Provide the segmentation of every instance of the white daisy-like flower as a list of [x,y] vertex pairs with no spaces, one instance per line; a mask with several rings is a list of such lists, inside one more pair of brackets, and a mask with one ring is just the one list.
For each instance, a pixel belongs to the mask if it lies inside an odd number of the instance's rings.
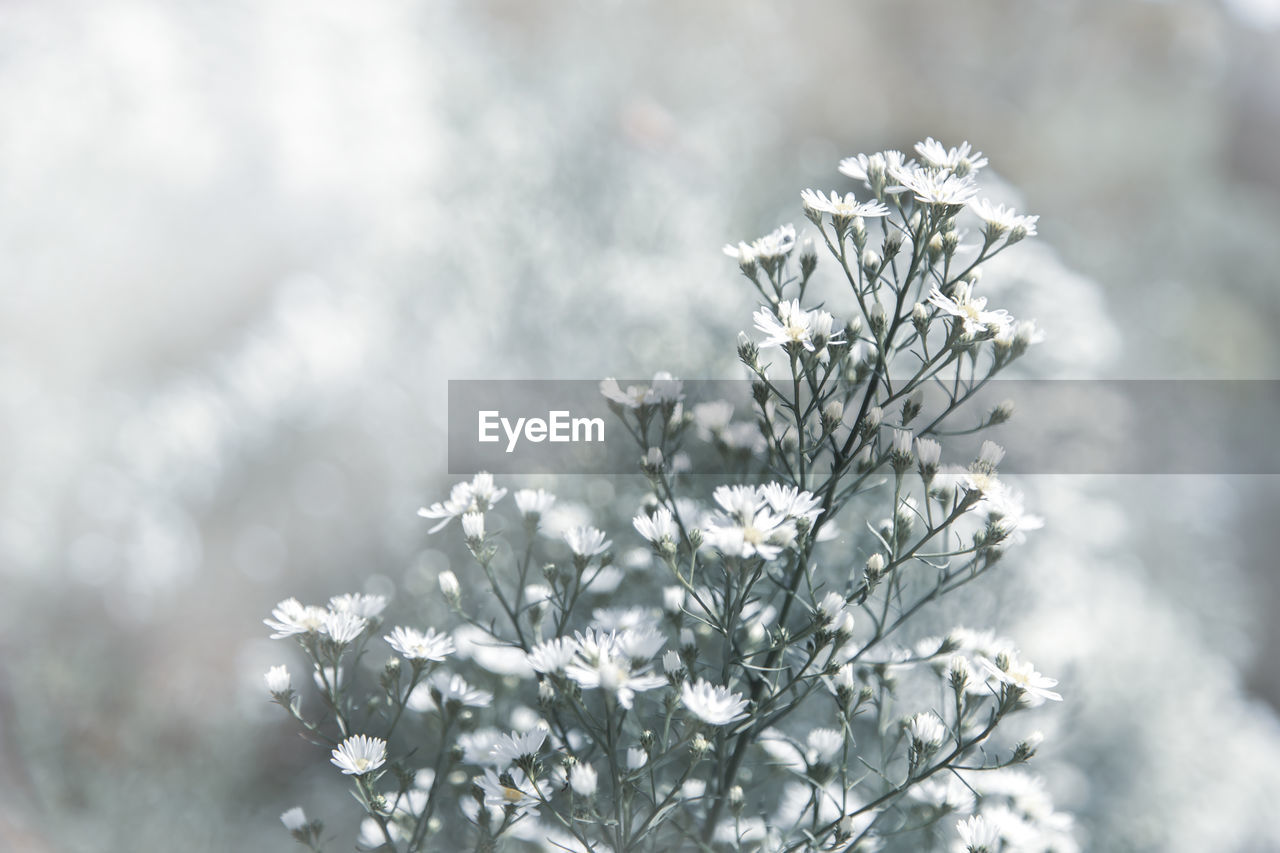
[[280,819],[282,823],[288,831],[293,832],[300,830],[307,825],[308,821],[304,809],[298,805],[282,813]]
[[430,627],[423,633],[416,629],[397,626],[383,639],[396,651],[408,660],[441,661],[457,650],[450,635],[439,633]]
[[986,310],[987,301],[985,297],[974,297],[970,286],[965,282],[960,282],[955,286],[952,297],[945,296],[936,286],[932,288],[929,297],[929,302],[948,314],[959,319],[963,326],[964,333],[971,336],[988,333],[994,336],[999,335],[1012,325],[1013,319],[1004,309]]
[[332,640],[340,645],[346,645],[358,637],[364,630],[368,623],[366,619],[349,611],[341,611],[337,612],[329,611],[325,618],[324,631]]
[[264,619],[264,624],[273,629],[271,639],[280,639],[304,633],[318,633],[323,630],[328,611],[321,607],[303,605],[295,598],[290,598],[280,602],[272,611],[272,618]]
[[935,440],[927,438],[917,438],[915,442],[915,450],[920,466],[925,469],[936,469],[940,463],[941,447],[940,443]]
[[464,535],[468,540],[477,539],[483,539],[485,535],[485,517],[483,513],[477,512],[463,513],[461,522]]
[[595,608],[592,613],[592,627],[604,632],[619,632],[648,625],[652,623],[654,615],[651,609],[643,606],[637,606],[628,608]]
[[527,518],[535,516],[539,517],[546,513],[555,502],[556,496],[543,489],[523,489],[514,492],[514,499],[520,513]]
[[570,529],[564,533],[564,539],[574,554],[581,558],[588,559],[605,552],[611,547],[612,542],[606,539],[606,534],[602,531],[593,527],[582,526]]
[[728,244],[723,249],[725,254],[738,260],[740,264],[754,261],[775,262],[787,256],[794,248],[796,240],[796,231],[792,224],[784,224],[769,234],[759,238],[749,245],[742,243],[736,245]]
[[812,525],[823,511],[821,507],[822,500],[809,492],[798,488],[773,482],[759,488],[759,493],[775,513],[790,519],[805,518]]
[[616,635],[616,647],[632,661],[633,665],[641,665],[651,660],[667,644],[668,638],[653,625],[657,620],[651,618],[648,623],[620,631]]
[[918,168],[913,170],[908,169],[900,171],[897,176],[899,184],[889,190],[893,192],[910,191],[917,200],[926,204],[953,207],[963,207],[977,194],[978,188],[970,176],[961,177],[946,171]]
[[662,665],[664,673],[668,675],[675,675],[681,672],[684,668],[684,664],[679,654],[676,650],[672,649],[664,653],[662,659]]
[[988,199],[983,199],[978,201],[971,201],[968,206],[984,223],[986,232],[993,240],[1007,233],[1012,235],[1016,233],[1019,239],[1036,235],[1036,227],[1039,217],[1034,215],[1019,215],[1014,208],[999,204],[995,204]]
[[440,589],[446,600],[453,600],[458,598],[460,594],[460,585],[456,574],[451,571],[447,570],[440,573],[437,578]]
[[889,214],[889,209],[877,201],[859,202],[853,193],[847,193],[843,197],[832,190],[829,197],[820,192],[810,189],[801,192],[802,202],[806,210],[816,213],[825,213],[839,219],[852,219],[856,217],[881,217]]
[[288,692],[291,688],[291,675],[287,667],[283,665],[273,666],[264,674],[264,678],[268,691],[273,695],[282,694]]
[[331,597],[329,604],[329,609],[335,612],[349,612],[366,619],[372,619],[378,617],[383,611],[387,605],[388,601],[387,597],[382,595],[372,595],[355,593]]
[[726,400],[716,400],[694,405],[692,411],[694,422],[699,432],[699,436],[704,440],[708,440],[726,428],[731,423],[734,412],[734,405]]
[[979,152],[973,152],[970,143],[965,141],[958,147],[948,149],[941,143],[930,137],[926,141],[915,144],[915,149],[924,163],[933,168],[947,171],[961,177],[974,174],[987,165],[989,161]]
[[682,686],[681,697],[682,704],[693,714],[708,724],[716,726],[728,725],[745,718],[748,701],[741,694],[732,692],[728,688],[713,684],[703,679],[699,679],[693,684],[687,682]]
[[808,749],[806,757],[809,764],[830,762],[842,750],[844,743],[844,737],[842,733],[834,729],[828,728],[819,728],[810,731],[806,737],[806,742]]
[[628,386],[624,392],[615,378],[607,378],[601,381],[599,388],[602,395],[627,409],[638,409],[644,406],[656,405],[664,403],[676,403],[683,399],[682,381],[665,371],[656,372],[650,385]]
[[666,685],[665,678],[649,673],[647,664],[637,667],[629,650],[620,644],[617,635],[589,629],[576,635],[578,649],[574,662],[565,668],[566,674],[585,689],[600,689],[614,696],[619,705],[628,709],[632,707],[635,693],[649,690]]
[[547,640],[532,647],[527,654],[530,666],[537,672],[545,674],[559,674],[564,672],[566,666],[571,663],[577,650],[577,645],[571,638],[559,637]]
[[475,783],[483,793],[486,805],[512,810],[515,817],[536,816],[541,802],[537,791],[545,787],[545,782],[541,780],[532,780],[519,768],[514,767],[500,776],[492,769],[486,768],[483,776],[475,777]]
[[1001,828],[999,824],[981,815],[975,815],[957,822],[956,829],[966,853],[994,853],[999,842],[1001,833]]
[[595,795],[598,784],[598,775],[596,770],[589,764],[579,762],[570,768],[568,774],[568,781],[573,792],[579,796],[588,798]]
[[909,162],[901,151],[889,150],[868,155],[862,154],[842,160],[837,168],[840,173],[861,181],[869,188],[874,191],[885,186],[891,180],[896,182],[898,173],[909,167]]
[[373,738],[363,735],[355,735],[345,739],[338,747],[332,750],[331,762],[347,775],[363,775],[379,768],[386,762],[386,741],[379,738]]
[[914,715],[909,722],[909,733],[914,745],[920,748],[932,750],[937,748],[942,742],[945,736],[945,726],[939,718],[931,712],[922,712]]
[[829,313],[820,310],[808,311],[801,309],[798,300],[783,300],[774,309],[760,308],[754,314],[755,327],[767,337],[759,345],[763,348],[775,346],[784,347],[796,344],[811,352],[816,350],[815,339],[824,339],[823,344],[840,342],[841,333],[830,334],[834,319]]
[[472,512],[485,512],[497,503],[507,493],[506,489],[497,488],[491,474],[487,472],[479,472],[470,483],[458,483],[452,489],[448,499],[419,509],[418,515],[425,518],[440,519],[439,523],[430,529],[430,534],[439,531],[453,518]]
[[656,545],[665,541],[674,543],[679,537],[678,527],[670,510],[665,507],[660,507],[652,514],[640,513],[633,520],[633,525],[643,538]]
[[724,511],[711,519],[706,527],[705,540],[727,556],[749,558],[757,555],[765,559],[774,559],[788,546],[794,542],[797,532],[794,522],[782,515],[774,514],[766,505],[766,501],[756,488],[744,486],[720,486],[714,493],[715,499]]
[[429,683],[440,695],[442,703],[447,704],[451,702],[455,702],[463,706],[480,708],[487,707],[492,703],[492,693],[470,686],[459,674],[447,674],[442,671],[433,675]]
[[978,657],[977,661],[997,682],[1009,685],[1022,690],[1024,703],[1033,707],[1042,704],[1045,700],[1062,701],[1062,695],[1049,689],[1059,684],[1057,680],[1043,675],[1036,671],[1030,662],[1019,661],[1014,655],[1005,655],[999,660],[1008,665],[1004,668],[985,657]]
[[534,728],[524,732],[513,732],[501,735],[490,751],[489,756],[491,762],[498,766],[504,766],[527,762],[538,756],[547,738],[547,730],[540,728]]
[[831,623],[836,621],[844,611],[844,607],[846,603],[845,598],[838,593],[833,591],[826,594],[826,596],[817,604],[816,609],[821,615],[825,623]]

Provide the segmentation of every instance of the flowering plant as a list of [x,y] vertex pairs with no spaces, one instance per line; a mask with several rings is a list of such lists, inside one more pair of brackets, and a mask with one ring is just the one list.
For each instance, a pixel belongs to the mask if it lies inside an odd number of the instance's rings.
[[[437,578],[456,627],[382,627],[384,597],[349,594],[318,608],[287,599],[266,620],[277,638],[296,637],[310,662],[320,707],[309,712],[283,666],[266,673],[270,693],[351,779],[364,813],[358,843],[362,848],[404,851],[513,848],[586,851],[955,849],[971,853],[1072,849],[1069,818],[1053,810],[1038,781],[1020,769],[1040,743],[1037,734],[1011,740],[1002,733],[1010,716],[1061,696],[1013,647],[990,631],[930,628],[931,606],[987,574],[1038,520],[1023,510],[1020,495],[997,476],[1003,450],[989,440],[966,466],[944,465],[941,440],[969,398],[1041,337],[976,294],[984,263],[1035,232],[1036,219],[977,198],[982,154],[929,140],[916,146],[917,160],[892,151],[846,159],[839,170],[862,183],[870,198],[805,190],[801,201],[817,237],[800,242],[789,224],[753,242],[724,247],[764,300],[737,351],[752,380],[752,411],[742,419],[727,400],[685,407],[683,383],[665,374],[627,390],[607,379],[600,389],[637,443],[649,492],[630,529],[607,534],[539,488],[514,492],[518,534],[503,525],[505,489],[483,472],[420,512],[439,532],[457,517],[478,585],[445,570]],[[847,288],[851,319],[841,321],[812,299],[820,242]],[[701,496],[683,448],[694,435],[722,454],[725,481]],[[295,807],[281,817],[299,843],[321,850],[324,828]],[[379,636],[393,654],[375,678],[360,663]],[[1009,419],[1007,407],[981,415],[974,433]],[[616,562],[613,538],[647,544]],[[976,218],[982,238],[966,242],[963,225]],[[925,406],[924,388],[942,389],[940,405]]]

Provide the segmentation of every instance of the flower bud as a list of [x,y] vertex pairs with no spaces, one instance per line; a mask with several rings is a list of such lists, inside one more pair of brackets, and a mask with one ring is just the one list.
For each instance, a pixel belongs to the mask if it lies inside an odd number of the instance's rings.
[[286,666],[278,665],[270,668],[263,676],[268,690],[273,697],[287,695],[291,690],[291,674]]
[[800,255],[800,265],[802,277],[807,280],[816,268],[818,262],[818,258],[812,238],[806,238],[802,244]]
[[459,582],[455,574],[451,571],[446,570],[438,575],[438,582],[441,592],[448,603],[456,605],[460,599],[460,587]]
[[878,552],[871,555],[866,561],[864,571],[865,579],[869,587],[874,587],[883,576],[886,564],[885,558]]
[[873,276],[878,273],[881,265],[881,258],[876,252],[870,249],[866,249],[861,254],[860,261],[863,271],[869,276]]
[[912,322],[918,332],[922,337],[927,333],[931,320],[931,313],[928,307],[922,303],[917,303],[913,306],[912,313]]
[[862,432],[864,436],[868,436],[878,430],[881,424],[883,417],[883,411],[880,407],[876,406],[868,409],[863,418],[861,426]]
[[1005,400],[993,407],[988,417],[988,425],[996,425],[1004,423],[1011,419],[1014,413],[1015,405],[1012,400]]

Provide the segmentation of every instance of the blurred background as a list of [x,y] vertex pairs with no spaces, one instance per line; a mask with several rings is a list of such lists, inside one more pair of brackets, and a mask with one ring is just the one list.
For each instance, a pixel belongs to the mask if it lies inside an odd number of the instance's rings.
[[[1280,378],[1280,157],[1280,4],[1273,0],[1003,0],[941,3],[308,2],[9,0],[0,5],[0,850],[20,851],[291,850],[277,814],[295,803],[350,830],[354,807],[324,761],[267,701],[261,672],[292,657],[260,623],[279,599],[363,591],[395,594],[392,617],[411,615],[449,559],[414,511],[446,492],[444,389],[449,378],[596,378],[607,375],[736,376],[732,338],[748,325],[753,295],[719,247],[802,218],[799,189],[852,189],[834,170],[840,157],[937,138],[952,146],[967,138],[992,159],[986,182],[1041,218],[1040,237],[1011,251],[989,283],[996,300],[1049,330],[1033,369],[1046,378]],[[1008,564],[986,619],[1016,638],[1040,670],[1060,676],[1068,701],[1040,716],[1051,737],[1038,763],[1061,807],[1074,812],[1086,850],[1280,851],[1280,670],[1276,555],[1280,486],[1273,477],[1025,477],[1046,528]],[[596,502],[642,488],[638,478],[595,487]]]

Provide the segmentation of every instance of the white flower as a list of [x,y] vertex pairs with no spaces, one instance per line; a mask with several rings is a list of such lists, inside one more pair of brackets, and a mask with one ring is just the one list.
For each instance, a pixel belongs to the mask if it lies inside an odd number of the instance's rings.
[[775,262],[786,256],[794,249],[796,234],[793,224],[784,224],[770,233],[754,241],[749,245],[740,242],[737,246],[728,243],[723,250],[725,254],[738,260],[740,264],[755,261]]
[[460,585],[457,576],[451,571],[446,570],[438,575],[438,582],[441,592],[447,600],[453,600],[458,598],[460,594]]
[[485,517],[483,513],[477,512],[469,512],[462,515],[462,527],[464,535],[467,539],[483,539],[485,535]]
[[915,442],[916,455],[922,469],[936,470],[940,462],[941,448],[940,443],[935,440],[927,438],[918,438]]
[[722,486],[715,489],[714,498],[724,511],[713,518],[706,528],[706,541],[727,556],[749,558],[758,555],[765,559],[774,559],[786,547],[794,541],[797,531],[794,523],[782,515],[776,515],[766,508],[766,501],[757,489],[745,486]]
[[287,830],[291,832],[296,832],[306,826],[308,821],[304,810],[300,807],[296,806],[289,809],[280,815],[280,820]]
[[331,612],[325,616],[324,632],[340,645],[346,645],[358,637],[364,630],[368,622],[362,617],[350,611]]
[[626,765],[629,770],[636,770],[645,766],[648,761],[648,754],[641,748],[632,747],[627,749],[626,756]]
[[522,489],[514,493],[514,499],[520,513],[527,518],[535,516],[539,517],[548,511],[557,499],[554,495],[542,489]]
[[801,193],[802,202],[806,210],[818,213],[826,213],[841,219],[851,219],[855,217],[881,217],[889,214],[889,209],[878,201],[859,202],[853,193],[849,193],[842,197],[838,193],[831,191],[829,198],[822,193],[807,188]]
[[1045,700],[1062,701],[1061,695],[1049,689],[1057,685],[1058,681],[1038,673],[1031,663],[1019,661],[1014,655],[1005,655],[997,660],[1007,665],[1003,669],[1000,664],[979,656],[976,661],[998,682],[1020,689],[1025,703],[1032,706],[1041,705]]
[[914,745],[920,749],[936,749],[943,741],[945,734],[945,727],[941,720],[931,712],[921,712],[912,717],[909,724],[909,733]]
[[635,664],[642,664],[652,659],[667,643],[667,637],[654,627],[655,620],[618,632],[615,640],[617,648]]
[[957,318],[962,322],[964,333],[971,336],[987,333],[998,336],[1011,326],[1013,319],[1004,309],[989,311],[985,310],[987,302],[986,297],[974,297],[970,287],[965,281],[955,285],[952,297],[945,296],[935,285],[930,292],[929,302],[948,314]]
[[505,766],[524,762],[537,757],[547,737],[547,730],[540,728],[534,728],[524,733],[514,732],[501,735],[488,754],[490,759],[496,766]]
[[890,179],[897,181],[897,174],[909,166],[903,153],[894,149],[869,155],[863,154],[841,160],[838,169],[840,173],[864,182],[867,187],[878,193],[878,188],[883,188]]
[[971,175],[987,165],[988,161],[980,152],[973,152],[969,142],[964,142],[957,148],[948,149],[941,143],[930,137],[925,141],[916,144],[915,149],[925,163],[932,168],[948,171],[960,177]]
[[569,784],[574,793],[582,797],[592,797],[596,793],[598,782],[598,775],[596,771],[591,765],[583,763],[576,763],[570,769],[568,775]]
[[807,491],[801,490],[794,486],[788,486],[773,482],[760,487],[759,493],[774,512],[791,519],[806,518],[811,525],[823,511],[820,499]]
[[282,665],[272,667],[264,674],[264,678],[268,691],[273,695],[283,694],[289,691],[291,687],[291,675],[287,667]]
[[726,400],[716,400],[694,405],[692,411],[694,421],[698,429],[700,437],[706,440],[725,429],[731,423],[735,405]]
[[537,791],[546,786],[543,780],[532,780],[519,768],[512,768],[500,776],[492,769],[486,768],[483,776],[475,778],[475,782],[484,794],[486,805],[513,809],[516,816],[537,815],[540,801]]
[[455,703],[460,706],[482,708],[490,705],[493,697],[491,693],[471,687],[460,675],[440,671],[433,674],[426,683],[416,687],[413,694],[418,694],[420,688],[426,688],[425,693],[419,695],[416,702],[411,702],[411,706],[417,704],[412,710],[431,710],[433,706],[432,693],[438,695],[441,704]]
[[530,666],[537,672],[546,674],[563,673],[567,665],[571,663],[577,650],[576,644],[572,639],[561,637],[547,640],[535,646],[527,653]]
[[846,602],[843,596],[838,593],[833,591],[828,593],[817,606],[817,611],[822,614],[823,622],[830,623],[836,621],[843,611]]
[[977,459],[975,461],[975,466],[988,470],[995,470],[1005,456],[1005,450],[1001,446],[990,440],[985,440],[981,446]]
[[985,231],[993,240],[1009,232],[1012,241],[1015,236],[1019,239],[1036,235],[1036,227],[1039,217],[1032,215],[1018,215],[1012,207],[1007,208],[1002,204],[997,205],[986,199],[970,202],[969,207],[985,224]]
[[452,489],[448,499],[418,510],[418,516],[442,520],[428,531],[432,533],[439,531],[453,518],[472,512],[485,512],[498,502],[508,490],[496,488],[492,475],[487,472],[479,472],[470,483],[458,483]]
[[899,185],[890,189],[895,192],[908,191],[912,192],[916,199],[926,204],[959,207],[966,205],[977,193],[978,189],[970,176],[961,177],[945,171],[918,168],[901,170],[897,176]]
[[974,815],[957,823],[956,829],[965,848],[966,853],[994,853],[1000,837],[1000,826],[980,815]]
[[715,685],[700,678],[695,684],[686,683],[682,686],[681,701],[688,710],[708,724],[718,726],[727,725],[745,718],[748,701],[742,698],[741,694],[731,692],[728,688]]
[[820,310],[806,311],[800,308],[799,300],[783,300],[773,310],[761,307],[754,314],[755,327],[767,336],[759,345],[763,348],[774,346],[785,347],[796,343],[811,352],[816,350],[815,339],[821,340],[823,344],[840,342],[841,333],[830,334],[835,319],[828,313]]
[[661,371],[654,375],[651,385],[629,386],[623,391],[615,378],[607,378],[600,383],[600,393],[608,399],[628,409],[637,409],[644,406],[666,403],[674,403],[683,399],[682,382],[667,372]]
[[892,444],[892,452],[895,456],[909,460],[912,458],[913,438],[913,434],[911,430],[896,429],[894,433]]
[[659,544],[664,541],[675,542],[679,535],[678,528],[671,512],[665,507],[660,507],[651,515],[640,513],[633,520],[633,525],[643,538],[655,544]]
[[386,596],[380,595],[357,594],[347,594],[331,597],[329,604],[329,609],[335,612],[349,612],[366,619],[371,619],[380,615],[386,607],[388,600]]
[[345,739],[339,747],[332,750],[331,762],[347,775],[362,775],[377,769],[385,763],[386,755],[386,742],[379,738],[371,738],[364,735],[355,735]]
[[602,531],[592,527],[582,526],[570,529],[564,533],[564,539],[574,554],[579,557],[584,559],[596,556],[608,550],[613,543],[606,539],[606,534]]
[[264,624],[273,629],[272,639],[279,639],[303,633],[317,633],[323,630],[328,611],[324,608],[312,606],[304,606],[295,598],[290,598],[280,602],[272,612],[272,618],[264,619]]
[[600,689],[614,696],[619,705],[626,709],[631,707],[636,693],[666,685],[665,678],[648,673],[647,666],[636,667],[629,650],[620,643],[617,635],[590,629],[576,636],[578,649],[574,662],[566,667],[566,674],[585,689]]
[[676,650],[672,649],[665,652],[662,658],[662,664],[664,672],[669,675],[674,675],[680,672],[684,669],[684,664],[679,654]]
[[396,627],[383,639],[395,650],[408,660],[441,661],[457,650],[450,635],[439,633],[429,627],[425,633],[412,628]]
[[806,738],[808,749],[808,763],[829,762],[842,750],[844,743],[844,737],[842,733],[834,729],[826,728],[819,728],[810,731]]
[[679,613],[684,609],[686,597],[685,590],[679,586],[668,586],[663,588],[663,607],[666,612],[671,613]]

